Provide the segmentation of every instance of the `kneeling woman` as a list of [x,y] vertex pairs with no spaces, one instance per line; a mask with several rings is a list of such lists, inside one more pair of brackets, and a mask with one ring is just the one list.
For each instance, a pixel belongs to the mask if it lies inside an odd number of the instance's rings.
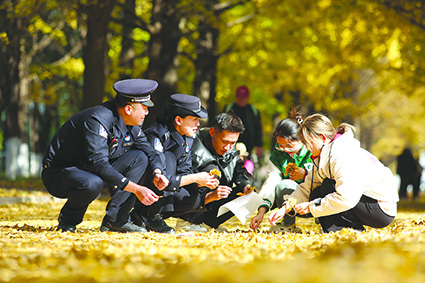
[[[351,228],[361,231],[365,230],[364,225],[376,228],[381,228],[390,224],[396,216],[398,196],[397,189],[392,172],[386,167],[373,155],[360,147],[360,142],[354,138],[354,127],[348,124],[343,123],[335,130],[331,122],[326,116],[319,114],[312,114],[299,126],[298,137],[312,153],[313,165],[312,173],[308,175],[303,183],[299,185],[291,196],[298,200],[294,208],[297,213],[301,215],[309,213],[318,218],[324,232],[338,231],[344,228]],[[269,221],[273,225],[292,208],[285,206],[269,215]]]

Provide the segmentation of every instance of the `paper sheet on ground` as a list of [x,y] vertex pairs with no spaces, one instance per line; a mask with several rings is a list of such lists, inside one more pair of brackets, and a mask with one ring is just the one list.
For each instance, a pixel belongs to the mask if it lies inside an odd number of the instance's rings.
[[241,196],[221,206],[219,209],[217,216],[218,217],[227,212],[230,211],[235,215],[242,224],[244,224],[263,202],[262,198],[255,192],[252,192],[246,195]]

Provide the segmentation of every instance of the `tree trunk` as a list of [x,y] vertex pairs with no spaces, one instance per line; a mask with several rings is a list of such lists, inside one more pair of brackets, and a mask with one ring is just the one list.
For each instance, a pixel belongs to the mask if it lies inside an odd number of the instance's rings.
[[3,128],[5,140],[14,137],[21,138],[21,129],[18,117],[20,109],[19,66],[21,55],[20,41],[24,33],[23,19],[16,17],[9,17],[6,10],[1,10],[0,21],[1,25],[4,29],[8,36],[7,44],[2,43],[0,49],[0,82],[1,112],[5,111],[6,117],[5,124]]
[[108,25],[110,21],[111,12],[116,2],[113,0],[105,0],[103,1],[99,1],[95,4],[81,5],[80,10],[87,15],[87,34],[84,42],[83,51],[83,60],[85,67],[83,77],[84,81],[83,92],[83,98],[82,109],[97,105],[102,103],[105,93],[105,58],[108,45],[107,39]]
[[19,157],[19,150],[21,146],[21,139],[22,135],[21,128],[19,121],[19,115],[21,108],[19,67],[21,56],[21,40],[25,32],[25,19],[13,16],[9,16],[7,7],[0,10],[0,26],[2,26],[8,37],[1,42],[0,47],[0,89],[1,113],[5,112],[5,118],[4,125],[1,126],[3,133],[5,148],[5,154],[6,158],[5,163],[7,177],[14,179],[20,174]]
[[[122,40],[119,66],[120,68],[120,80],[125,79],[131,78],[132,73],[134,69],[134,60],[135,54],[134,50],[133,27],[130,25],[123,25],[122,30]],[[135,10],[135,0],[125,0],[124,6],[126,11],[132,11],[133,14]],[[124,12],[124,17],[126,14]]]
[[199,38],[196,51],[197,55],[195,62],[195,78],[193,84],[193,93],[197,96],[201,98],[202,105],[207,109],[209,115],[208,119],[208,123],[211,127],[217,112],[217,107],[215,99],[216,93],[217,75],[218,47],[219,30],[208,23],[204,22],[200,22],[198,25]]
[[171,94],[176,92],[178,77],[178,44],[182,35],[179,26],[180,17],[177,8],[179,1],[171,0],[153,0],[152,17],[151,23],[152,29],[148,49],[149,64],[146,73],[145,78],[158,81],[159,86],[152,96],[155,106],[150,109],[150,112],[145,121],[144,128],[146,128],[153,124],[157,118],[164,110],[165,105]]

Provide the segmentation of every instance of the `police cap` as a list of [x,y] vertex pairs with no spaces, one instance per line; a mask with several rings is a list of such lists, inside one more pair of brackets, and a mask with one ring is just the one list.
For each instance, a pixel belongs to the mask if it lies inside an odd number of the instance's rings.
[[150,94],[158,87],[158,83],[154,80],[142,79],[127,79],[125,80],[118,81],[113,85],[113,89],[117,92],[117,96],[119,96],[122,98],[131,102],[139,103],[151,107],[155,105],[150,99]]
[[188,95],[182,94],[174,94],[172,95],[171,95],[169,103],[171,107],[173,107],[177,108],[177,109],[173,109],[178,113],[178,107],[179,108],[187,111],[193,116],[201,118],[205,118],[209,116],[206,110],[201,104],[201,102],[199,98],[195,96]]

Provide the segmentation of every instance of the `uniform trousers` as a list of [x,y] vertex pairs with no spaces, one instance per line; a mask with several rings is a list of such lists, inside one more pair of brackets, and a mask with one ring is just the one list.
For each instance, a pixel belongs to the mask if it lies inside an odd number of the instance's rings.
[[[99,196],[103,188],[108,187],[111,197],[106,209],[106,215],[104,220],[112,224],[122,225],[129,221],[129,212],[133,207],[136,199],[135,195],[129,192],[120,190],[112,189],[110,184],[106,183],[97,175],[74,166],[70,167],[60,167],[53,166],[43,169],[42,174],[43,183],[49,193],[58,198],[67,198],[68,200],[62,208],[59,216],[61,222],[71,225],[76,225],[82,222],[85,213],[90,203]],[[148,159],[145,153],[139,150],[130,150],[117,159],[113,161],[111,165],[118,171],[130,180],[137,183],[145,172],[148,164]]]
[[[197,210],[201,204],[201,198],[198,192],[198,184],[194,183],[170,191],[168,190],[159,191],[153,184],[151,180],[144,184],[151,189],[157,194],[161,196],[158,201],[148,206],[143,204],[137,200],[134,207],[134,213],[140,217],[142,221],[146,223],[148,219],[157,214],[161,214],[164,219],[171,217],[176,217],[183,214]],[[164,153],[166,168],[166,175],[170,176],[175,176],[177,174],[177,159],[173,152],[168,151]]]

